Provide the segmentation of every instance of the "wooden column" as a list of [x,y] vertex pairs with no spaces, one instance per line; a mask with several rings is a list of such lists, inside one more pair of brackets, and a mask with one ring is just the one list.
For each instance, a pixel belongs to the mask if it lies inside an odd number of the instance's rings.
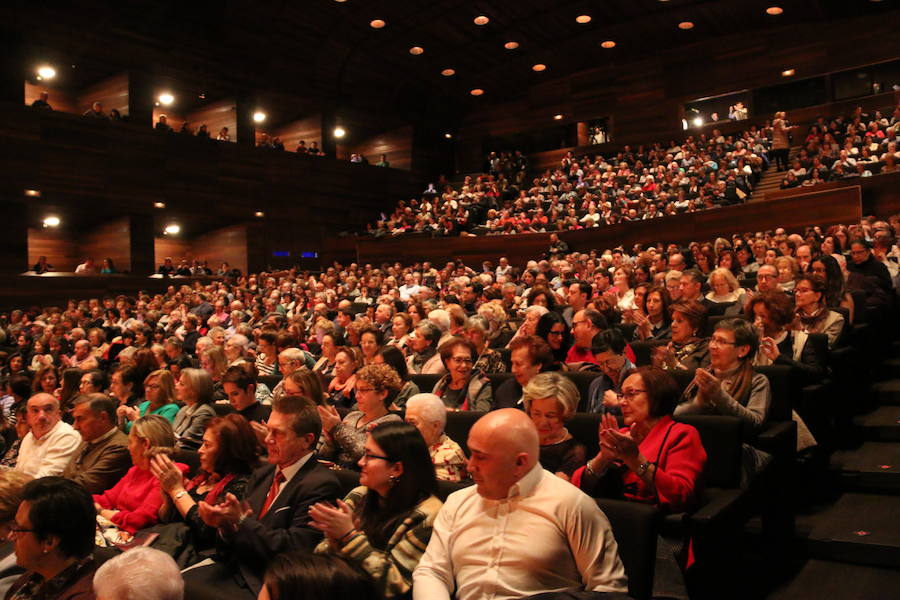
[[11,26],[2,26],[0,30],[0,102],[7,102],[21,105],[24,101],[25,96],[24,87],[24,80],[26,76],[23,52],[23,42],[22,33]]
[[129,215],[130,233],[131,271],[133,275],[144,276],[155,273],[156,267],[154,260],[154,217],[147,215]]
[[0,192],[0,206],[4,216],[4,232],[0,239],[0,273],[7,274],[18,274],[30,269],[31,265],[28,265],[28,212],[24,202],[19,199],[23,190],[15,190],[5,185]]
[[153,112],[154,104],[153,91],[149,76],[144,72],[136,70],[131,70],[128,74],[128,105],[129,121],[139,125],[153,127]]
[[255,97],[248,93],[242,93],[238,95],[236,102],[236,143],[241,146],[248,147],[255,147],[256,143],[256,128],[253,119],[253,115],[256,109],[256,102]]

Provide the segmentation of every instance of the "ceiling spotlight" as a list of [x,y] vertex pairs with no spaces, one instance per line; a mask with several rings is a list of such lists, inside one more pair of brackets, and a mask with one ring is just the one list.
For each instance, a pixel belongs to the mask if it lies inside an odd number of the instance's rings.
[[253,120],[257,123],[261,123],[266,120],[267,114],[261,111],[256,111],[253,115]]
[[262,211],[256,211],[254,214],[255,217],[261,218],[265,216],[265,213]]
[[454,69],[450,68],[448,68],[441,71],[441,75],[448,77],[453,75],[456,73]]
[[532,66],[532,70],[536,72],[541,72],[545,70],[547,68],[545,64],[539,63]]
[[448,132],[447,132],[445,133],[444,134],[444,138],[447,139],[452,139],[452,134]]
[[340,127],[336,127],[333,131],[333,133],[334,137],[338,138],[342,138],[345,136],[346,132],[344,128]]
[[166,226],[163,232],[168,235],[175,235],[180,233],[180,225],[172,223]]
[[174,101],[174,96],[170,93],[166,92],[159,95],[158,99],[161,104],[165,106],[171,105]]
[[794,75],[796,70],[792,68],[782,71],[781,75],[784,77],[790,77]]
[[46,65],[38,68],[37,71],[39,78],[44,79],[50,79],[56,76],[56,70],[52,67]]
[[694,27],[694,23],[689,21],[683,21],[678,24],[678,27],[683,30],[688,30],[693,28]]
[[61,222],[60,218],[56,216],[47,216],[43,221],[43,227],[58,227]]
[[415,46],[410,48],[409,53],[413,55],[420,55],[424,53],[424,49],[423,48],[418,46]]
[[24,192],[25,196],[30,197],[39,197],[42,195],[41,194],[40,190],[34,189],[25,189]]
[[557,114],[553,116],[554,121],[555,120],[560,120],[564,117],[563,116],[562,114]]
[[199,99],[206,99],[206,95],[205,92],[200,92],[198,96]]
[[380,29],[385,27],[386,23],[384,20],[379,19],[375,19],[370,22],[370,26],[375,29]]
[[600,44],[602,48],[609,49],[613,48],[616,46],[616,42],[611,40],[607,40],[605,41],[604,41]]
[[585,15],[580,15],[576,17],[576,22],[580,24],[584,24],[589,23],[592,19],[590,15],[589,15],[583,14]]
[[474,96],[479,96],[484,94],[484,90],[479,88],[475,88],[470,91],[470,94]]
[[692,122],[695,127],[699,127],[703,125],[703,118],[699,116],[696,116],[692,121]]
[[155,208],[162,209],[166,207],[166,204],[163,202],[154,202],[153,205]]
[[519,47],[519,43],[515,41],[509,41],[504,44],[504,48],[508,50],[513,50],[518,48]]
[[781,7],[777,6],[771,6],[766,9],[766,13],[770,15],[775,16],[779,15],[783,13],[783,9]]
[[489,21],[490,19],[486,16],[482,15],[478,15],[474,20],[475,25],[485,25],[490,22]]

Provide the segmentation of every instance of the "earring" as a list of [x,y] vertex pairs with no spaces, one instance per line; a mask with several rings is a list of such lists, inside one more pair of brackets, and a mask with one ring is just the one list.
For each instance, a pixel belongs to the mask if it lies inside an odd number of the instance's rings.
[[395,475],[389,475],[389,480],[392,486],[396,485],[399,481],[399,477]]

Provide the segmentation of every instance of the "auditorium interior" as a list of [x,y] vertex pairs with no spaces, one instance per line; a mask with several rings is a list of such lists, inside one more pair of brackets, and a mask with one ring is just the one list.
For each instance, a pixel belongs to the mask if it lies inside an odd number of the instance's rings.
[[[6,225],[0,241],[0,429],[8,448],[18,442],[13,379],[54,373],[66,407],[64,373],[78,366],[77,341],[96,329],[106,338],[89,351],[106,379],[124,367],[109,350],[131,347],[142,333],[161,370],[206,369],[200,351],[167,358],[170,338],[184,344],[192,298],[211,307],[195,326],[203,337],[221,329],[229,368],[242,360],[254,366],[261,389],[286,392],[266,331],[303,353],[325,396],[339,394],[338,369],[323,340],[359,351],[359,370],[370,366],[364,335],[377,328],[377,346],[402,350],[403,380],[434,394],[455,371],[441,348],[418,349],[422,321],[435,321],[443,337],[476,330],[470,363],[493,391],[520,378],[511,359],[518,337],[545,337],[557,369],[577,387],[580,402],[565,431],[589,450],[579,466],[588,474],[607,418],[586,409],[595,378],[609,377],[587,344],[585,363],[569,360],[527,319],[538,298],[566,329],[565,343],[577,350],[576,314],[591,312],[625,339],[631,366],[670,371],[685,398],[701,387],[710,361],[723,352],[718,326],[734,316],[753,325],[755,309],[778,293],[787,298],[793,356],[765,359],[766,332],[759,328],[750,353],[772,396],[764,420],[750,435],[739,417],[683,418],[700,432],[707,459],[691,509],[676,513],[617,494],[597,501],[612,523],[632,598],[887,599],[900,593],[900,43],[900,6],[893,0],[473,0],[355,0],[108,3],[86,0],[76,4],[14,2],[0,27],[0,200]],[[709,342],[711,358],[690,368],[658,357],[672,349],[675,315],[688,304],[684,277],[702,277],[703,325],[694,333]],[[467,451],[466,436],[482,414],[470,400],[447,412],[446,433]],[[678,564],[682,595],[659,592],[660,562]],[[399,569],[406,587],[379,589],[385,597],[417,597],[412,574]],[[418,355],[442,357],[444,376],[419,371]],[[800,350],[807,337],[821,355],[814,377]],[[338,477],[343,497],[361,481],[353,466]],[[819,293],[820,312],[804,313],[798,295]],[[844,323],[833,340],[820,326],[826,312]],[[4,543],[0,566],[11,567],[18,532]],[[655,294],[664,306],[658,335],[648,300]],[[771,264],[779,283],[770,291],[757,272]],[[214,405],[218,418],[234,412],[224,392]],[[748,451],[766,456],[747,475]],[[383,305],[406,325],[379,320]],[[464,486],[439,484],[441,501]],[[498,357],[492,373],[480,359],[488,353]],[[337,405],[342,420],[359,407]]]

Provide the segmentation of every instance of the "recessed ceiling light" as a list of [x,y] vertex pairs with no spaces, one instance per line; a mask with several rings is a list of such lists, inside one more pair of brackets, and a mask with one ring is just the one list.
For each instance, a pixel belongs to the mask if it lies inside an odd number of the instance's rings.
[[470,94],[474,96],[479,96],[484,94],[484,90],[479,88],[475,88],[470,91]]
[[165,92],[158,97],[160,103],[165,106],[171,105],[174,101],[174,97],[171,93]]
[[616,42],[611,40],[605,40],[607,41],[603,41],[600,45],[604,48],[608,49],[612,48],[616,46]]
[[789,77],[794,75],[796,70],[792,68],[782,71],[781,75],[784,77]]
[[557,114],[553,116],[554,121],[555,120],[560,120],[564,117],[563,116],[562,114]]
[[385,27],[386,24],[384,20],[379,19],[375,19],[370,22],[370,26],[375,29],[379,29]]
[[453,75],[456,73],[454,69],[450,68],[448,68],[443,70],[442,69],[441,73],[443,76],[448,77]]
[[766,13],[770,15],[776,16],[781,14],[783,13],[783,9],[781,7],[777,6],[771,6],[766,9]]
[[180,225],[172,223],[166,226],[164,230],[164,234],[174,235],[180,233]]
[[476,25],[486,25],[491,20],[486,16],[482,15],[480,15],[476,17],[473,20]]
[[50,79],[56,76],[56,71],[52,66],[45,65],[38,68],[37,72],[40,78],[45,79]]
[[515,41],[509,41],[504,44],[504,48],[509,50],[513,50],[518,48],[519,47],[519,43]]
[[265,216],[265,213],[262,211],[256,211],[254,214],[254,216],[260,218]]
[[693,28],[694,27],[694,23],[689,21],[683,21],[678,24],[678,27],[683,30],[688,30]]
[[256,111],[253,115],[253,119],[255,123],[260,123],[266,120],[266,113],[265,113],[261,111]]
[[448,132],[446,132],[445,134],[444,132],[444,137],[447,139],[452,139],[452,134]]
[[338,138],[342,138],[346,135],[346,131],[344,128],[340,127],[336,127],[333,131],[333,133],[334,137]]
[[42,195],[41,194],[40,190],[34,189],[25,189],[24,194],[28,197],[39,197]]
[[409,53],[413,55],[420,55],[424,53],[424,49],[423,48],[418,46],[414,46],[409,49]]
[[532,66],[532,70],[536,72],[540,72],[546,70],[546,65],[541,63],[539,63]]
[[589,15],[583,14],[585,15],[580,15],[576,17],[576,22],[580,24],[584,24],[589,23],[592,19],[590,15]]
[[58,227],[61,222],[60,218],[57,216],[47,216],[43,221],[43,227]]
[[156,202],[152,205],[156,208],[157,208],[161,209],[166,207],[166,204],[163,202]]

